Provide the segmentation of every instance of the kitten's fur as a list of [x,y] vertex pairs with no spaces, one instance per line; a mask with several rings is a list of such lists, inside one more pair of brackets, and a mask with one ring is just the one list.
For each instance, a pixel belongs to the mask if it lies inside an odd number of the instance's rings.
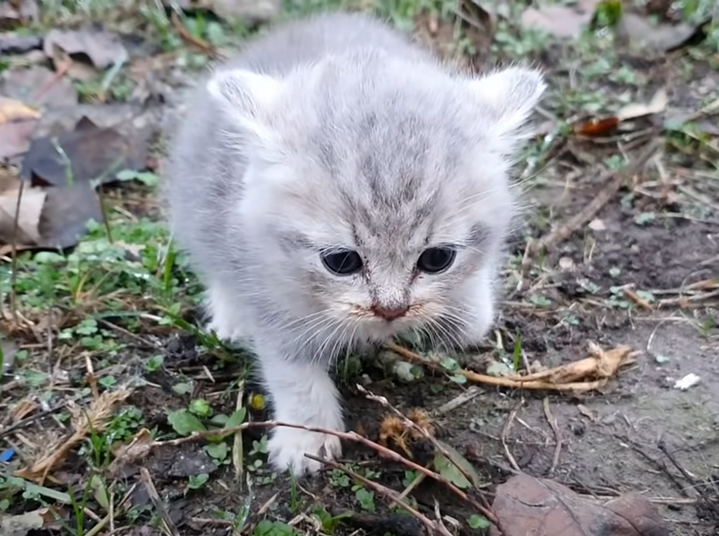
[[[343,419],[337,391],[327,369],[340,350],[380,342],[410,327],[423,327],[439,342],[454,345],[476,344],[485,334],[494,318],[493,282],[515,204],[507,175],[511,160],[523,136],[522,127],[545,88],[540,73],[516,67],[477,78],[454,73],[429,54],[378,21],[361,15],[336,13],[313,17],[278,27],[248,45],[236,60],[215,70],[194,96],[171,152],[169,197],[172,229],[179,244],[187,250],[207,290],[211,327],[224,339],[251,343],[258,357],[263,379],[274,403],[276,420],[342,430]],[[319,469],[304,453],[338,456],[342,450],[337,437],[278,427],[268,443],[273,465],[300,474]],[[341,277],[331,274],[319,261],[322,249],[342,246],[360,251],[366,268],[357,275]],[[414,266],[425,247],[450,243],[459,249],[451,269],[438,275],[417,274]],[[407,315],[391,322],[373,315],[371,306],[410,305]]]

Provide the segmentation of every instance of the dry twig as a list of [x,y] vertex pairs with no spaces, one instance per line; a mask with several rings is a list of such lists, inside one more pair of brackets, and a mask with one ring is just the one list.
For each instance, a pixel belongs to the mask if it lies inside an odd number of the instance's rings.
[[405,466],[409,469],[422,474],[446,486],[450,491],[475,508],[491,522],[496,524],[497,520],[492,511],[478,503],[459,488],[439,474],[402,456],[398,453],[371,440],[353,431],[342,432],[325,428],[277,421],[264,421],[260,422],[247,422],[235,427],[199,432],[194,432],[188,436],[172,440],[160,441],[153,440],[150,431],[144,428],[138,432],[129,444],[117,450],[116,457],[110,467],[110,472],[116,474],[125,463],[132,463],[149,455],[151,451],[157,448],[167,446],[177,446],[210,437],[221,438],[237,433],[249,428],[262,428],[269,429],[277,427],[286,427],[335,436],[343,440],[361,444],[373,450],[383,457]]
[[[591,357],[533,374],[498,377],[486,375],[463,369],[458,369],[455,373],[464,376],[470,381],[502,387],[541,390],[568,391],[575,393],[584,393],[602,388],[613,375],[623,366],[633,362],[634,354],[629,346],[621,346],[607,351],[603,350],[594,343],[590,343],[590,349]],[[386,347],[409,361],[425,365],[444,372],[439,365],[431,362],[412,351],[393,343],[388,343]],[[593,380],[585,381],[589,378],[597,378]]]
[[609,169],[596,180],[598,184],[604,185],[591,202],[566,222],[556,228],[549,234],[529,245],[522,263],[521,270],[523,274],[527,273],[536,254],[542,251],[549,250],[565,240],[591,220],[616,194],[628,178],[640,172],[643,167],[655,153],[660,144],[660,138],[655,137],[645,148],[642,153],[620,170]]

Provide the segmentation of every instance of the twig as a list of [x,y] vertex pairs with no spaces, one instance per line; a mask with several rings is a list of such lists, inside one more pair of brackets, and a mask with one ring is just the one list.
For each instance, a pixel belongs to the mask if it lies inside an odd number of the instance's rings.
[[[243,459],[244,455],[243,450],[243,442],[242,431],[239,431],[234,434],[231,455],[232,463],[234,467],[235,479],[236,482],[242,482],[243,472]],[[243,407],[244,389],[245,385],[244,381],[240,381],[238,388],[238,391],[236,399],[236,407],[235,411],[239,411]]]
[[558,464],[560,454],[562,446],[562,442],[561,435],[558,428],[557,423],[551,412],[549,405],[549,398],[545,397],[543,401],[543,409],[548,422],[554,433],[556,443],[551,466],[547,475],[548,478],[551,478]]
[[18,321],[17,308],[17,301],[16,286],[18,269],[17,271],[17,246],[19,229],[19,219],[23,194],[24,190],[25,182],[24,180],[20,182],[13,227],[13,236],[11,248],[11,269],[12,271],[10,281],[10,303],[13,322],[17,325]]
[[65,75],[73,64],[73,59],[67,58],[66,60],[61,62],[50,80],[43,84],[33,96],[31,100],[37,102]]
[[37,420],[54,413],[64,408],[67,403],[63,402],[51,408],[37,413],[19,421],[9,426],[0,429],[0,439],[12,433],[17,430],[29,425]]
[[[523,376],[497,377],[477,373],[473,371],[458,368],[455,373],[463,376],[471,381],[501,387],[524,389],[541,390],[567,391],[575,393],[583,393],[602,388],[614,371],[611,366],[607,368],[602,365],[602,361],[607,361],[619,367],[632,362],[633,354],[628,346],[622,346],[605,352],[594,345],[590,345],[593,356],[551,369]],[[427,366],[441,373],[447,373],[439,365],[425,359],[418,354],[394,343],[386,343],[387,348],[409,361]],[[577,381],[591,375],[601,378],[593,381]]]
[[521,398],[511,411],[503,427],[501,435],[501,442],[507,458],[513,469],[519,473],[522,472],[508,446],[506,439],[513,422],[519,410],[525,401]]
[[440,522],[430,520],[425,515],[399,499],[399,494],[395,491],[369,479],[331,460],[321,458],[308,454],[304,454],[307,458],[321,463],[329,467],[343,472],[356,481],[361,483],[368,488],[383,496],[398,506],[402,508],[417,519],[433,533],[441,534],[444,536],[453,536],[451,532]]
[[536,254],[544,250],[548,250],[562,242],[592,219],[616,194],[627,179],[639,172],[655,153],[660,144],[660,140],[655,137],[647,146],[642,153],[620,170],[608,170],[597,179],[597,184],[605,185],[588,205],[577,214],[542,238],[530,245],[521,266],[522,273],[527,273]]
[[125,448],[123,453],[118,453],[110,468],[111,472],[119,467],[123,462],[133,461],[146,456],[155,448],[165,446],[178,446],[210,437],[217,438],[223,438],[249,428],[260,428],[269,429],[279,427],[284,427],[302,430],[334,436],[342,440],[359,443],[375,451],[381,456],[422,474],[446,486],[450,491],[475,508],[491,522],[497,525],[497,519],[491,510],[483,506],[470,497],[466,493],[439,474],[402,456],[398,453],[371,440],[353,431],[343,432],[320,427],[276,421],[263,421],[259,422],[247,422],[235,427],[197,432],[185,437],[160,442],[154,441],[141,445],[133,445],[139,436],[150,437],[150,432],[144,429],[136,434],[136,439]]
[[140,467],[140,473],[141,479],[155,508],[156,508],[164,525],[166,533],[172,536],[181,536],[165,507],[155,487],[149,472],[146,467]]
[[177,12],[173,10],[170,15],[170,21],[173,28],[177,31],[181,38],[189,44],[199,49],[199,50],[212,56],[219,56],[217,49],[212,45],[206,41],[191,34],[190,32],[182,23]]
[[625,296],[632,302],[636,305],[648,311],[653,311],[653,308],[649,302],[648,302],[640,296],[633,290],[627,287],[626,286],[623,290]]

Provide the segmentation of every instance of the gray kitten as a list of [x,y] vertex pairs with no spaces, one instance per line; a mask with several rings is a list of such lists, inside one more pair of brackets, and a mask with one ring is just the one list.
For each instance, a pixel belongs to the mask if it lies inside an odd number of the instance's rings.
[[[327,371],[340,351],[382,342],[410,328],[423,328],[439,344],[462,346],[480,342],[494,318],[493,283],[516,204],[507,173],[525,132],[521,129],[546,86],[540,73],[515,66],[477,78],[459,74],[381,22],[359,14],[332,13],[278,26],[244,48],[237,59],[216,69],[192,99],[171,151],[169,197],[172,230],[180,246],[187,250],[208,292],[210,326],[220,338],[252,344],[278,420],[342,431],[344,425],[338,392]],[[320,468],[303,454],[340,456],[341,442],[334,436],[283,427],[275,429],[268,445],[273,466],[299,475]]]

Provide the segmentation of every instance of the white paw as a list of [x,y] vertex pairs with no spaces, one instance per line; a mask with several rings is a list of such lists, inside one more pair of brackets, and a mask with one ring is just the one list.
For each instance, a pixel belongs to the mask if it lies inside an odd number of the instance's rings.
[[223,341],[228,341],[238,343],[245,343],[249,341],[249,336],[238,326],[225,321],[216,316],[207,324],[206,329],[208,331],[214,331],[218,338]]
[[321,463],[305,457],[305,453],[325,459],[333,460],[341,456],[342,452],[341,441],[335,436],[284,427],[277,427],[268,443],[270,461],[275,468],[280,471],[288,470],[296,476],[300,476],[317,472],[322,467]]

